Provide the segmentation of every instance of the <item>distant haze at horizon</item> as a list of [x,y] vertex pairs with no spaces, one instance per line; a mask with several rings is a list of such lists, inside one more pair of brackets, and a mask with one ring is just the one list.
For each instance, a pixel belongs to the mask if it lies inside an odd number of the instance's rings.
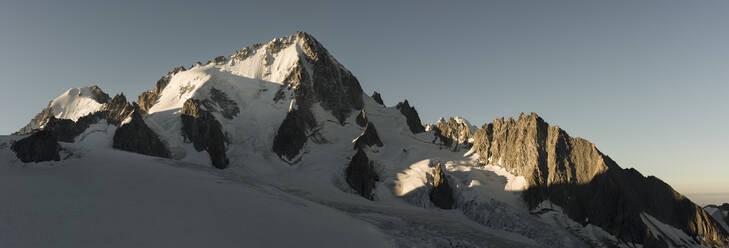
[[389,107],[406,98],[416,107],[423,122],[432,123],[440,117],[461,116],[478,126],[500,117],[516,117],[522,112],[536,112],[550,124],[560,126],[572,136],[586,138],[625,168],[634,167],[644,175],[655,175],[700,204],[729,202],[729,160],[727,156],[729,135],[729,33],[726,28],[729,18],[729,1],[633,1],[502,1],[454,4],[435,2],[292,2],[274,4],[266,1],[238,2],[169,2],[25,1],[10,0],[0,11],[0,76],[3,120],[0,124],[0,133],[5,134],[18,130],[54,98],[70,88],[97,84],[110,96],[123,91],[131,101],[142,92],[153,88],[156,80],[173,67],[230,55],[236,49],[302,31],[312,34],[345,66],[356,76],[367,93],[380,92]]

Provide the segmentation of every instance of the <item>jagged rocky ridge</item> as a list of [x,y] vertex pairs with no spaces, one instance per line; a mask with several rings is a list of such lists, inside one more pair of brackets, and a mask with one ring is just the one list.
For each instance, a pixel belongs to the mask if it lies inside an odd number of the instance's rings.
[[450,209],[454,207],[455,201],[453,196],[453,192],[449,184],[446,176],[440,163],[438,163],[434,170],[433,183],[432,188],[429,193],[429,197],[432,203],[436,206],[443,209]]
[[188,99],[183,105],[181,117],[183,125],[182,130],[185,137],[194,144],[195,150],[200,151],[205,150],[210,156],[211,161],[214,167],[221,169],[227,168],[230,160],[227,158],[225,145],[226,139],[222,132],[221,124],[215,119],[211,113],[204,109],[204,102],[196,99]]
[[[704,211],[655,177],[645,177],[633,169],[623,169],[586,140],[571,137],[558,127],[551,127],[535,114],[520,116],[518,120],[498,119],[471,133],[471,126],[452,118],[436,124],[427,134],[416,111],[406,100],[395,107],[405,118],[408,129],[419,137],[433,138],[438,145],[444,145],[455,151],[472,146],[486,164],[499,164],[514,174],[526,177],[529,188],[522,195],[530,208],[536,208],[546,200],[562,207],[567,215],[581,224],[595,224],[624,241],[645,244],[649,246],[666,244],[664,240],[656,240],[641,219],[641,214],[646,213],[695,237],[700,244],[727,246],[726,235]],[[265,50],[265,55],[260,62],[270,68],[276,54],[293,46],[301,51],[300,58],[280,81],[269,70],[253,76],[257,79],[281,84],[270,99],[274,103],[290,101],[289,111],[276,124],[276,132],[267,148],[290,165],[302,160],[307,142],[327,143],[319,134],[319,129],[326,120],[314,112],[319,106],[331,114],[339,125],[347,125],[351,114],[360,112],[354,119],[357,125],[364,128],[354,143],[356,151],[345,170],[346,183],[360,195],[370,200],[374,199],[374,188],[379,178],[371,160],[367,157],[368,147],[383,145],[372,121],[368,120],[361,88],[356,78],[328,54],[321,44],[305,33],[275,40],[267,44],[247,47],[230,57],[217,57],[208,63],[231,66],[243,63],[258,51]],[[46,108],[18,133],[26,134],[45,130],[62,141],[70,142],[91,125],[100,121],[119,126],[114,136],[114,147],[134,152],[163,157],[173,157],[166,140],[159,137],[160,129],[146,123],[144,119],[169,109],[157,109],[163,94],[173,80],[188,70],[179,66],[161,78],[153,89],[140,95],[137,103],[129,103],[122,94],[111,99],[97,87],[91,90],[93,100],[102,105],[97,111],[74,120],[55,117],[51,108]],[[236,104],[235,96],[228,90],[211,87],[206,91],[187,85],[177,96],[185,102],[176,108],[175,119],[180,121],[179,134],[198,151],[206,151],[214,167],[225,168],[230,162],[227,146],[233,143],[228,137],[230,130],[224,126],[239,117],[245,106]],[[448,182],[444,169],[440,167],[436,171],[429,197],[433,205],[442,208],[454,208],[453,189]],[[379,93],[374,93],[371,100],[384,106]],[[213,77],[206,84],[214,84],[226,79]],[[190,96],[184,93],[198,91]],[[198,92],[210,92],[206,96]]]
[[406,118],[408,127],[409,127],[413,134],[424,132],[425,130],[424,126],[423,126],[418,114],[414,107],[410,106],[409,102],[405,99],[404,102],[401,102],[396,105],[396,109],[398,109]]
[[697,238],[697,243],[725,246],[729,244],[729,235],[723,230],[698,206],[674,190],[667,184],[652,176],[645,177],[633,169],[622,169],[611,159],[599,151],[594,144],[580,138],[572,138],[563,130],[556,126],[550,126],[541,118],[533,113],[529,115],[521,114],[518,119],[497,119],[493,122],[485,125],[474,133],[474,149],[486,163],[493,163],[504,167],[516,175],[525,176],[529,187],[522,195],[530,208],[535,208],[544,201],[549,201],[562,207],[566,214],[575,221],[597,225],[621,240],[641,244],[659,244],[666,241],[657,241],[647,226],[641,220],[641,214],[646,213]]
[[446,121],[443,117],[436,124],[431,126],[433,132],[435,137],[432,142],[446,147],[453,151],[460,151],[463,149],[470,149],[472,145],[472,133],[470,124],[461,118],[450,118]]

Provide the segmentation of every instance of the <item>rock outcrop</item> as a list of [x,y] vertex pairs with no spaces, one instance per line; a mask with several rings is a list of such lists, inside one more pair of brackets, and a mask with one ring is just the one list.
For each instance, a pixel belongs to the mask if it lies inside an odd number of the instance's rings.
[[102,89],[96,85],[94,85],[90,87],[91,94],[93,95],[90,97],[99,103],[107,103],[110,99],[109,95],[102,91]]
[[365,127],[361,135],[355,140],[354,145],[354,149],[363,149],[367,147],[376,146],[382,147],[383,143],[380,138],[373,123],[368,122]]
[[308,63],[312,65],[311,78],[311,82],[312,96],[321,102],[323,107],[328,110],[343,124],[345,120],[353,110],[363,109],[363,103],[362,96],[363,92],[357,79],[346,69],[338,63],[320,43],[307,33],[301,32],[297,32],[295,36],[303,41],[301,48]]
[[357,115],[356,120],[355,119],[357,125],[362,126],[360,127],[364,127],[366,126],[368,121],[366,116],[366,112],[365,109],[362,109],[359,115]]
[[595,224],[624,241],[645,244],[656,243],[648,227],[641,220],[640,214],[646,213],[665,223],[682,230],[692,237],[702,237],[698,242],[709,245],[718,244],[729,244],[729,236],[712,221],[702,209],[655,177],[645,177],[633,169],[622,169],[611,159],[599,151],[594,144],[580,138],[573,138],[557,126],[550,127],[542,118],[533,113],[529,115],[521,115],[517,120],[511,119],[507,120],[499,119],[485,125],[474,133],[474,147],[484,162],[500,165],[516,175],[525,177],[529,188],[522,194],[530,208],[536,207],[542,202],[548,200],[561,207],[570,218],[584,224]]
[[447,147],[453,151],[459,151],[462,149],[470,149],[472,145],[471,140],[473,135],[471,131],[471,126],[464,120],[460,118],[449,118],[447,121],[442,117],[432,128],[435,137],[432,142]]
[[59,152],[61,148],[55,135],[48,131],[38,131],[27,137],[17,141],[12,144],[11,148],[15,153],[18,159],[25,163],[31,162],[54,161],[59,161],[60,159]]
[[372,97],[374,101],[384,106],[385,106],[384,102],[381,96],[381,94],[376,91],[374,91]]
[[415,108],[410,106],[408,101],[404,99],[404,102],[397,103],[396,107],[406,118],[407,124],[410,129],[412,133],[417,134],[425,131],[424,127]]
[[306,129],[307,125],[296,109],[287,113],[287,115],[280,126],[274,138],[273,151],[283,160],[289,163],[294,163],[298,161],[299,155],[307,140]]
[[182,128],[182,132],[186,139],[192,142],[194,147],[198,151],[204,150],[208,152],[212,163],[215,168],[222,169],[226,168],[229,163],[226,153],[225,143],[227,142],[222,130],[222,126],[211,113],[202,107],[203,105],[200,100],[192,99],[188,99],[184,104],[181,112]]
[[429,195],[430,201],[436,206],[443,209],[450,209],[454,207],[455,201],[453,196],[453,192],[449,184],[440,162],[438,163],[434,171],[433,184],[433,188],[430,190]]
[[170,158],[170,153],[165,143],[160,140],[156,133],[147,126],[141,114],[138,106],[135,103],[133,106],[134,110],[130,114],[128,122],[121,125],[114,134],[113,139],[113,147],[117,149],[133,152],[141,154],[166,158]]
[[365,153],[362,149],[357,149],[356,153],[352,158],[345,172],[346,176],[346,180],[350,187],[356,191],[361,196],[370,200],[374,200],[374,195],[373,191],[375,186],[375,182],[379,180],[378,176],[374,169],[373,162],[369,160]]

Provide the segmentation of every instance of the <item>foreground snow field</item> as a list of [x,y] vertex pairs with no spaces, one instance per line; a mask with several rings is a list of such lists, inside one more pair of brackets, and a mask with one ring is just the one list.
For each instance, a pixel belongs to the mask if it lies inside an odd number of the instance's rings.
[[[7,138],[4,139],[0,167],[0,195],[9,200],[0,205],[0,247],[271,247],[316,246],[383,247],[390,246],[387,236],[372,225],[340,211],[290,195],[274,188],[250,184],[212,174],[202,167],[185,165],[178,162],[107,149],[96,149],[92,151],[77,150],[82,158],[72,158],[59,162],[48,162],[24,165],[18,162],[7,148]],[[78,148],[70,144],[63,144],[70,149]]]
[[519,236],[482,227],[454,211],[429,210],[402,204],[377,205],[353,195],[326,200],[320,196],[306,199],[306,192],[264,183],[253,178],[209,168],[205,165],[194,164],[140,155],[111,149],[104,144],[105,131],[85,136],[87,142],[63,143],[64,149],[72,153],[71,157],[63,161],[25,164],[19,162],[8,148],[11,140],[21,138],[17,136],[3,136],[0,142],[0,195],[10,200],[0,206],[0,247],[240,247],[288,247],[292,246],[313,247],[440,247],[446,244],[462,244],[483,247],[530,246],[507,238],[519,239]]

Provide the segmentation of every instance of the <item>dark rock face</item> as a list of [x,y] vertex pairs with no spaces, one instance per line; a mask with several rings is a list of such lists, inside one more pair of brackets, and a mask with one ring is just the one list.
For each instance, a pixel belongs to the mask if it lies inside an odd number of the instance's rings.
[[96,85],[92,86],[91,85],[90,89],[92,93],[92,99],[93,99],[99,103],[107,103],[110,99],[109,95],[102,91],[101,88]]
[[415,134],[420,133],[425,131],[425,128],[424,128],[417,112],[414,107],[410,106],[407,100],[397,104],[396,107],[406,118],[407,124],[411,131]]
[[219,64],[223,64],[226,60],[227,59],[223,56],[218,56],[213,59],[213,61],[214,63]]
[[433,187],[429,193],[430,201],[436,206],[443,209],[449,209],[453,208],[455,202],[452,190],[449,184],[442,167],[439,162],[436,166],[434,174]]
[[143,111],[147,112],[157,101],[161,93],[164,89],[169,83],[173,75],[186,70],[183,66],[175,68],[169,72],[157,81],[156,86],[153,90],[147,91],[141,94],[138,98],[138,104]]
[[710,245],[718,244],[729,245],[728,235],[699,207],[655,177],[645,177],[633,169],[622,169],[611,159],[602,153],[591,143],[583,139],[570,137],[566,132],[555,126],[551,127],[533,112],[531,115],[521,115],[518,120],[510,119],[506,121],[498,119],[492,123],[485,125],[474,133],[474,145],[482,159],[500,165],[515,174],[526,178],[529,188],[522,194],[530,208],[536,207],[541,201],[548,200],[562,207],[565,213],[572,219],[585,224],[590,223],[598,226],[622,240],[635,243],[656,245],[664,241],[653,240],[650,230],[641,220],[640,213],[646,213],[665,223],[682,230],[692,237],[698,236],[703,238],[697,242]]
[[202,103],[205,105],[206,109],[215,110],[223,115],[223,117],[228,119],[232,119],[237,116],[240,111],[237,103],[232,100],[223,92],[214,88],[210,88],[210,99],[203,100]]
[[133,104],[129,103],[124,95],[125,94],[118,94],[110,101],[104,105],[103,110],[107,113],[105,113],[107,121],[115,125],[118,125],[128,117],[130,116],[135,109]]
[[453,118],[448,119],[447,121],[442,118],[435,125],[433,128],[435,139],[431,142],[437,143],[448,148],[453,151],[459,151],[462,149],[470,149],[473,145],[468,141],[474,136],[471,132],[471,128],[466,122],[460,122]]
[[368,122],[367,119],[365,109],[362,109],[360,113],[356,118],[356,122],[359,126],[363,127],[368,124],[366,123]]
[[381,94],[375,91],[372,96],[373,100],[378,103],[384,106],[384,102],[381,96]]
[[378,176],[374,170],[373,163],[368,158],[362,149],[358,149],[356,153],[352,158],[346,170],[346,180],[350,187],[351,187],[363,197],[372,200],[374,199],[373,190],[375,186],[375,182],[379,180]]
[[105,118],[105,113],[99,112],[92,114],[79,118],[77,122],[67,119],[56,119],[55,117],[51,116],[48,120],[43,130],[53,133],[54,137],[55,135],[59,141],[71,143],[75,141],[75,137],[76,137],[82,133],[91,125],[96,123],[101,120]]
[[363,108],[363,103],[362,96],[363,92],[358,81],[350,72],[340,65],[336,61],[320,43],[307,33],[301,32],[297,32],[296,37],[303,40],[302,49],[306,60],[312,65],[311,78],[311,87],[314,98],[319,100],[324,108],[328,110],[343,124],[348,115],[354,110]]
[[374,124],[368,121],[363,132],[356,140],[354,145],[355,149],[363,149],[366,147],[370,147],[376,145],[382,148],[383,144],[379,137],[375,128]]
[[300,154],[300,152],[307,140],[306,130],[305,129],[306,125],[297,110],[289,112],[279,128],[274,139],[273,150],[283,160],[290,163],[297,162],[293,160]]
[[222,126],[211,113],[200,107],[204,105],[199,100],[193,99],[188,99],[183,106],[181,118],[183,125],[182,129],[184,137],[192,142],[197,151],[206,150],[210,156],[213,166],[219,169],[223,169],[227,167],[229,163],[229,159],[227,158],[225,145],[226,139],[222,131]]
[[23,139],[17,141],[12,144],[11,149],[16,153],[16,157],[25,163],[31,162],[54,161],[59,161],[60,159],[59,152],[61,148],[56,137],[51,132],[45,131],[39,131]]
[[147,126],[138,110],[139,106],[134,105],[135,111],[132,112],[130,117],[131,119],[128,123],[121,125],[116,131],[113,138],[113,147],[117,149],[153,156],[168,158],[170,157],[170,153],[166,146],[152,130]]

